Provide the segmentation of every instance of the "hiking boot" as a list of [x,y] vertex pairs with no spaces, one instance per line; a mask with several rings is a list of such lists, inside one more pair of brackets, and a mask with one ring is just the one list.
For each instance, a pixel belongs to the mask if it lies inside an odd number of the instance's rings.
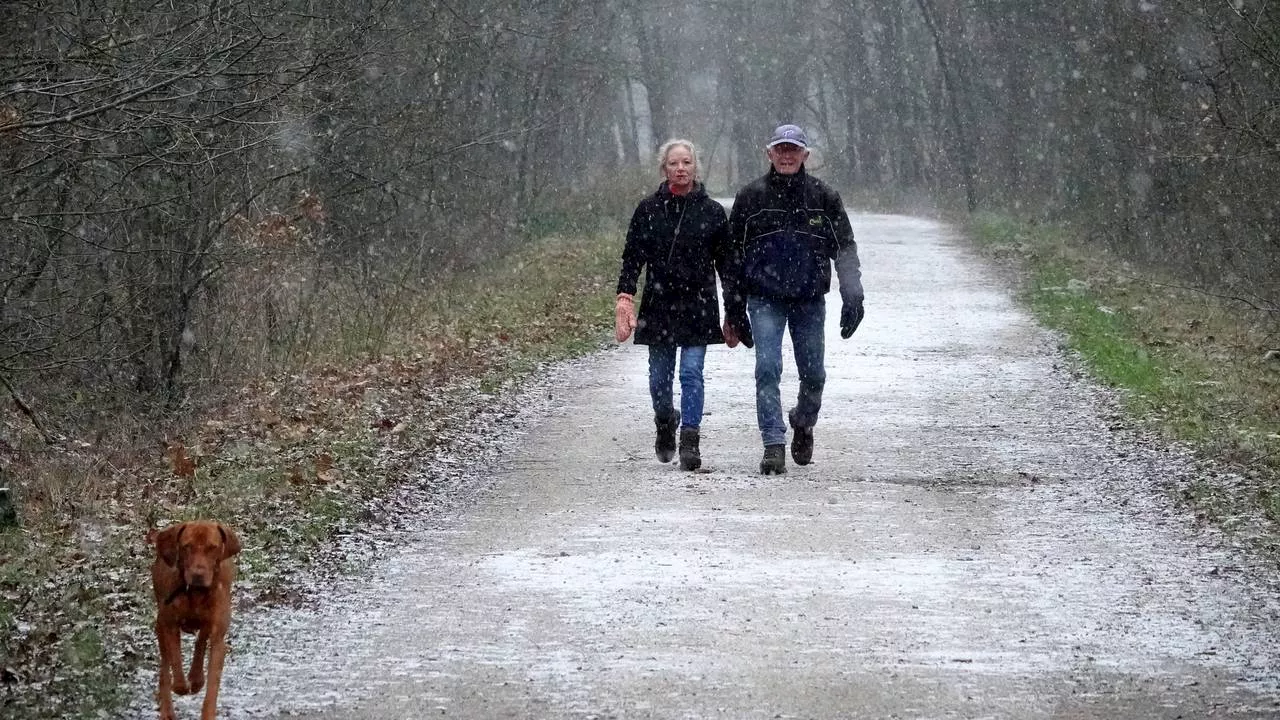
[[806,465],[811,462],[814,444],[812,425],[804,426],[796,424],[793,410],[787,414],[793,430],[791,449],[792,458],[797,465]]
[[697,470],[701,465],[701,461],[699,449],[699,428],[681,427],[679,438],[679,460],[681,468],[688,471]]
[[765,475],[774,474],[786,474],[785,446],[781,444],[767,445],[764,449],[764,454],[760,464],[760,472]]
[[677,452],[676,433],[680,420],[680,414],[673,413],[667,417],[655,416],[656,433],[655,446],[655,452],[660,462],[667,463],[671,461]]

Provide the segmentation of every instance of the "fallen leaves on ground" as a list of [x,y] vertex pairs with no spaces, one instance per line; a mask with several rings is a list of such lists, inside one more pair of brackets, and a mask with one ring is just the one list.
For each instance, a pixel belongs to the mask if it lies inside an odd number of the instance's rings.
[[[81,521],[0,549],[7,573],[0,577],[0,607],[16,608],[12,618],[0,618],[0,714],[27,717],[69,717],[112,706],[155,661],[149,574],[153,549],[146,544],[149,528],[208,512],[240,531],[247,544],[236,599],[242,611],[256,604],[299,602],[300,573],[326,573],[318,548],[337,532],[351,532],[351,521],[376,520],[380,513],[372,508],[417,471],[424,458],[465,450],[466,438],[457,431],[485,410],[492,397],[480,391],[485,377],[507,377],[519,357],[511,344],[473,342],[464,338],[435,336],[412,356],[383,358],[357,367],[324,366],[286,376],[259,379],[167,441],[158,456],[138,452],[126,460],[115,452],[94,519]],[[220,483],[274,467],[258,487],[235,488]],[[98,447],[77,445],[81,465],[91,465]],[[369,507],[352,509],[352,498],[370,498]],[[345,503],[348,509],[333,515],[332,502]],[[434,491],[432,480],[425,480],[424,492]]]

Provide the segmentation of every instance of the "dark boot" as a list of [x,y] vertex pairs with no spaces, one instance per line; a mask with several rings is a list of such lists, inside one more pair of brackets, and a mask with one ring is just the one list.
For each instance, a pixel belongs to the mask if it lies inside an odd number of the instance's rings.
[[699,446],[699,428],[680,428],[679,445],[679,458],[681,469],[689,471],[697,470],[701,465]]
[[792,458],[797,465],[806,465],[811,462],[814,444],[812,425],[805,426],[797,425],[795,421],[794,409],[787,414],[793,431],[793,437],[791,445]]
[[760,472],[765,475],[774,474],[786,474],[785,446],[781,444],[764,446],[764,454],[760,466]]
[[680,421],[680,415],[676,412],[667,417],[655,416],[656,433],[655,452],[660,462],[666,463],[672,460],[677,451],[676,434]]

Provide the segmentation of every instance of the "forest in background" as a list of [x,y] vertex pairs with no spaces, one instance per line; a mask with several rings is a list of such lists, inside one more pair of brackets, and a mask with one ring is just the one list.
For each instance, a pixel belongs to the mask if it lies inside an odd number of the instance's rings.
[[1094,373],[1139,371],[1137,415],[1153,409],[1227,459],[1230,472],[1206,474],[1180,493],[1200,517],[1241,533],[1245,516],[1264,515],[1263,540],[1275,556],[1280,494],[1274,481],[1276,373],[1256,358],[1280,343],[1280,254],[1273,228],[1280,133],[1276,120],[1280,22],[1264,0],[925,0],[640,2],[636,0],[262,1],[0,0],[0,448],[0,711],[28,717],[97,717],[130,697],[129,678],[153,659],[144,531],[175,518],[220,517],[243,533],[246,602],[290,603],[329,539],[376,518],[394,489],[415,482],[416,460],[438,452],[475,453],[458,432],[520,375],[596,347],[607,331],[620,226],[658,179],[653,151],[669,135],[698,142],[710,191],[725,196],[766,168],[760,145],[778,122],[801,122],[816,142],[809,168],[838,187],[854,210],[940,214],[1005,257],[1031,258],[1031,306],[1085,358],[1100,347],[1110,360]]
[[817,143],[811,166],[858,208],[1000,212],[1073,227],[1089,242],[1275,318],[1280,310],[1280,260],[1274,228],[1280,149],[1280,18],[1265,0],[1125,0],[1108,3],[1035,0],[704,0],[698,3],[595,0],[346,3],[288,0],[158,3],[147,0],[47,1],[0,4],[0,370],[11,413],[0,447],[10,461],[37,447],[66,442],[110,444],[154,432],[155,422],[238,385],[244,377],[327,356],[376,356],[393,343],[411,296],[482,260],[504,256],[529,238],[593,216],[616,222],[657,179],[652,152],[669,135],[699,142],[710,189],[726,194],[765,169],[759,146],[780,121],[805,124]]

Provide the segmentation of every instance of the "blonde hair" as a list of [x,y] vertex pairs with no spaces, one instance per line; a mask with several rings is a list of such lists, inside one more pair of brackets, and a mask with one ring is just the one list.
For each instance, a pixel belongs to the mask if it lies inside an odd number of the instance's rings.
[[661,145],[657,153],[658,167],[661,176],[664,172],[665,163],[672,148],[679,146],[685,147],[692,155],[694,169],[693,180],[699,180],[700,168],[700,163],[697,150],[691,141],[676,138],[668,140]]

